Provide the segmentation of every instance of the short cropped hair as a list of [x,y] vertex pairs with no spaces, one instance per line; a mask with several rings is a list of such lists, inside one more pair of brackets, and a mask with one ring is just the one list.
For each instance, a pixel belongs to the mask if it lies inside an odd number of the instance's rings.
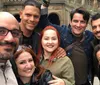
[[40,9],[38,10],[41,10],[41,4],[36,0],[26,0],[23,5],[23,8],[27,5],[35,6]]
[[96,20],[100,18],[100,13],[95,13],[97,14],[92,15],[91,20],[91,24],[92,22],[92,21]]
[[70,16],[71,21],[72,20],[75,13],[78,13],[83,15],[83,19],[87,22],[85,23],[88,23],[90,17],[90,13],[84,8],[82,7],[80,7],[76,9],[71,11]]

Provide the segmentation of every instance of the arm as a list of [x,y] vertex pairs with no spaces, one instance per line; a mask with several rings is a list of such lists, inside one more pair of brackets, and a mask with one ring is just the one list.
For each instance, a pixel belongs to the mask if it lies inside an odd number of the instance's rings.
[[42,30],[44,28],[51,23],[49,22],[48,17],[48,7],[50,3],[50,0],[43,0],[43,4],[41,6],[41,15],[40,20],[36,28],[38,28]]
[[70,59],[66,56],[68,59],[68,60],[65,64],[62,69],[63,69],[62,76],[62,78],[66,84],[67,85],[74,85],[75,83],[74,72],[74,68],[72,63]]
[[[56,75],[57,77],[53,76],[54,80],[52,80],[48,82],[50,85],[75,85],[75,79],[74,79],[74,69],[71,60],[66,56],[62,58],[59,59],[59,61],[57,63],[59,63],[59,67],[55,67],[60,69],[57,69],[57,71],[61,72],[58,75]],[[58,65],[57,65],[58,66]],[[59,77],[59,78],[58,78]]]

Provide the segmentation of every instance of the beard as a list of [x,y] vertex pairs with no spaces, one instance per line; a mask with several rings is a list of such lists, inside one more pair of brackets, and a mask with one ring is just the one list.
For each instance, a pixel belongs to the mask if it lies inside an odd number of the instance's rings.
[[13,58],[13,53],[11,52],[7,52],[1,53],[0,51],[0,60],[9,60],[12,56]]
[[13,42],[9,42],[5,41],[4,42],[0,42],[0,46],[11,45],[12,47],[12,49],[6,48],[2,49],[4,50],[0,52],[0,60],[9,60],[13,55],[17,48],[17,44]]

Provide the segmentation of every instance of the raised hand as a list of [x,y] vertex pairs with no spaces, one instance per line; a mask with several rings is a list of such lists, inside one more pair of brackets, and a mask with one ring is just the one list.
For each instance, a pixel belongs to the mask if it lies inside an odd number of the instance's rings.
[[50,2],[50,0],[43,0],[43,5],[47,7],[49,6]]

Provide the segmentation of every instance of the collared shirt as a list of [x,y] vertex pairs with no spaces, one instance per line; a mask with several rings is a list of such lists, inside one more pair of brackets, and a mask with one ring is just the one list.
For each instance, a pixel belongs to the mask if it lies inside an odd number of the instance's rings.
[[3,63],[0,63],[0,85],[18,85],[17,82],[16,78],[14,74],[9,60],[8,60],[5,66],[4,65]]

